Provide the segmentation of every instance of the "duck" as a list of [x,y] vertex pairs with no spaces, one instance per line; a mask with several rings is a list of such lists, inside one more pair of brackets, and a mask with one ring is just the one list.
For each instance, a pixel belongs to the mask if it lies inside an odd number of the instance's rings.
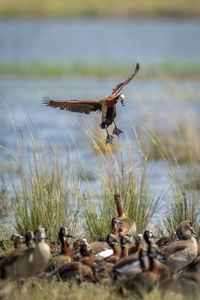
[[119,101],[124,107],[124,103],[125,95],[119,92],[134,78],[134,76],[138,73],[139,69],[139,63],[137,63],[134,73],[127,78],[126,80],[119,84],[113,89],[112,94],[105,98],[98,100],[54,100],[47,97],[43,99],[43,103],[47,106],[54,108],[58,108],[61,110],[65,110],[69,111],[74,112],[89,114],[92,112],[101,112],[102,116],[102,121],[100,125],[101,128],[106,130],[107,135],[106,138],[106,144],[112,143],[113,137],[108,131],[108,128],[113,122],[115,127],[112,133],[118,136],[123,132],[116,126],[115,119],[117,114],[116,109],[116,105]]
[[[110,247],[106,241],[106,238],[104,238],[97,241],[95,241],[88,244],[88,245],[90,248],[95,254],[95,260],[99,260],[100,261],[107,257],[111,256],[113,254],[113,250]],[[81,244],[83,239],[84,239],[83,237],[79,237],[73,244],[74,260],[79,261],[81,257],[80,250]]]
[[200,274],[200,242],[197,242],[198,249],[196,258],[188,265],[183,269],[186,272],[199,272]]
[[[118,214],[117,220],[118,218],[121,222],[119,225],[118,230],[120,226],[121,230],[122,229],[121,235],[129,235],[131,236],[135,234],[136,232],[136,225],[135,221],[127,217],[124,212],[123,205],[122,197],[121,197],[120,193],[115,193],[114,198],[114,199],[116,206]],[[115,237],[118,238],[118,236]]]
[[[24,241],[24,239],[21,235],[17,234],[12,234],[11,238],[9,239],[14,242],[14,248],[16,249],[21,248],[21,245]],[[9,255],[7,254],[9,253],[5,253],[5,254],[0,255],[0,261]]]
[[128,251],[128,255],[130,255],[134,254],[138,252],[142,249],[143,249],[143,245],[142,247],[143,241],[143,235],[141,234],[137,234],[135,240],[135,244],[131,247],[130,247]]
[[50,254],[50,250],[49,246],[45,243],[46,233],[44,226],[40,225],[35,231],[34,234],[36,242],[36,247],[24,248],[19,248],[13,251],[7,256],[2,260],[0,262],[0,277],[5,280],[6,278],[18,280],[20,278],[24,278],[28,277],[33,276],[43,271],[47,264],[49,260]]
[[80,253],[82,256],[82,257],[79,261],[82,263],[91,267],[94,267],[95,261],[95,254],[94,256],[95,251],[92,250],[87,242],[87,240],[85,239],[83,239],[81,244]]
[[197,242],[193,235],[196,235],[192,222],[189,220],[185,220],[181,222],[177,228],[176,233],[179,240],[173,242],[169,245],[165,247],[161,248],[161,249],[164,254],[164,259],[167,266],[169,267],[171,275],[173,275],[174,274],[188,265],[196,258],[198,251],[198,247]]
[[34,232],[32,231],[27,231],[25,234],[25,243],[27,247],[33,247],[34,243],[34,237],[35,239],[34,234]]
[[119,240],[117,240],[114,234],[109,234],[107,237],[107,242],[112,249],[114,254],[109,257],[105,258],[105,260],[104,261],[111,264],[114,264],[120,259],[121,255],[121,250],[119,246],[117,245],[120,243]]
[[122,292],[124,287],[125,288],[132,291],[141,298],[143,298],[144,294],[144,293],[148,293],[152,291],[152,290],[156,285],[159,281],[160,277],[158,266],[158,262],[156,259],[156,257],[158,253],[154,251],[152,244],[150,243],[148,246],[147,256],[149,261],[149,266],[150,267],[146,268],[146,263],[145,265],[144,260],[146,256],[145,252],[142,248],[139,252],[139,256],[140,266],[142,271],[138,274],[121,281],[122,282],[118,281],[117,283],[120,287],[120,291]]
[[52,274],[53,275],[57,274],[58,278],[61,280],[73,279],[74,278],[78,279],[80,281],[87,281],[96,282],[96,279],[94,274],[92,270],[89,266],[84,264],[80,262],[72,262],[70,263],[66,263]]
[[24,237],[19,234],[12,234],[11,238],[9,239],[14,242],[14,248],[16,249],[21,247],[21,245],[24,241]]
[[53,257],[49,262],[45,269],[45,272],[50,272],[54,270],[59,268],[65,264],[68,263],[72,262],[73,256],[73,250],[71,246],[66,239],[67,237],[72,238],[74,237],[70,234],[68,232],[67,228],[62,226],[59,231],[58,235],[58,239],[61,243],[61,251],[60,255]]
[[126,236],[120,235],[121,227],[119,230],[120,242],[121,248],[121,252],[120,259],[123,258],[127,257],[128,256],[127,249],[127,245],[129,245],[133,242],[131,240],[133,239],[129,236]]
[[[141,252],[139,251],[134,254],[132,254],[122,259],[117,263],[116,264],[113,269],[114,277],[114,278],[129,277],[133,276],[142,272],[143,270],[141,267],[141,259],[139,259],[139,254],[141,255],[143,259],[142,259],[144,266],[145,264],[145,269],[148,269],[149,267],[149,260],[146,254],[146,252]],[[154,236],[152,232],[153,231],[147,230],[144,233],[144,238],[149,248],[149,245],[152,245],[150,239],[154,237]]]

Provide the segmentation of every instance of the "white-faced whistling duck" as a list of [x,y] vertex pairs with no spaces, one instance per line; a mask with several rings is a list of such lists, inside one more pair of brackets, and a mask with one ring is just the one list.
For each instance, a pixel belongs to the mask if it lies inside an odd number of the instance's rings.
[[34,237],[35,239],[34,234],[34,232],[32,231],[27,231],[25,234],[25,243],[27,247],[33,247],[34,243]]
[[80,253],[83,257],[79,260],[80,262],[91,267],[93,267],[95,262],[95,257],[94,252],[90,247],[88,244],[86,239],[83,239],[81,245],[80,249]]
[[112,248],[114,253],[109,257],[104,260],[106,262],[110,262],[108,263],[115,264],[120,258],[121,254],[121,250],[119,246],[118,247],[119,242],[116,238],[114,234],[109,234],[107,237],[107,242],[111,248]]
[[168,246],[161,248],[164,253],[164,258],[166,263],[170,270],[170,273],[173,274],[185,267],[193,261],[196,257],[198,252],[198,248],[196,239],[192,236],[196,234],[196,233],[191,222],[192,221],[186,220],[182,222],[181,222],[177,229],[176,233],[179,240],[173,242]]
[[[89,243],[89,246],[92,251],[94,251],[95,255],[95,259],[96,261],[100,261],[107,257],[111,256],[113,253],[113,251],[110,247],[106,241],[106,238],[102,240],[104,241],[96,241]],[[83,238],[78,238],[73,244],[74,260],[79,261],[81,257],[80,250],[80,248]]]
[[71,262],[73,258],[73,250],[70,244],[68,243],[67,238],[73,238],[73,236],[69,234],[66,227],[61,227],[58,234],[58,239],[61,243],[61,251],[60,255],[56,256],[49,261],[49,262],[46,268],[45,267],[45,272],[50,272],[54,270],[59,268],[65,264]]
[[124,223],[120,224],[119,225],[119,226],[122,230],[121,235],[134,235],[136,232],[136,225],[135,221],[127,217],[124,212],[122,199],[120,194],[118,193],[117,192],[114,196],[114,198],[116,205],[118,213],[118,217],[116,217]]
[[45,228],[41,225],[35,230],[34,235],[35,233],[36,247],[34,248],[20,248],[13,251],[4,259],[0,263],[0,268],[1,278],[8,278],[15,279],[24,278],[35,275],[43,271],[45,267],[48,262],[50,255],[50,251],[49,247],[45,242],[46,235]]
[[[129,277],[133,276],[142,272],[141,264],[141,260],[139,260],[139,255],[140,251],[136,252],[136,253],[122,259],[114,266],[113,271],[115,275],[115,278],[119,278],[124,276]],[[150,242],[149,238],[153,237],[153,233],[150,231],[145,231],[144,235],[145,241],[147,241],[148,245]],[[147,270],[149,267],[149,261],[148,257],[141,252],[144,258],[143,257],[143,262]]]
[[[17,234],[12,234],[11,238],[9,239],[14,242],[14,248],[17,249],[21,247],[21,245],[24,241],[24,239],[21,235]],[[9,255],[10,254],[6,253],[1,255],[0,256],[0,261]]]
[[24,240],[23,236],[22,236],[18,234],[12,234],[11,238],[9,239],[14,242],[14,248],[16,249],[21,247],[21,243],[25,241]]
[[122,228],[119,228],[120,246],[121,244],[121,254],[120,258],[124,258],[128,256],[127,249],[127,247],[126,246],[131,244],[132,243],[131,239],[132,241],[132,237],[128,236],[126,236],[120,235],[120,229]]
[[[147,243],[148,245],[147,256],[149,260],[149,266],[147,269],[146,267],[144,250],[142,248],[139,252],[139,257],[140,265],[142,272],[134,276],[129,277],[121,282],[121,285],[125,287],[126,289],[131,290],[139,296],[142,297],[145,292],[149,293],[154,287],[160,278],[160,274],[159,269],[158,267],[159,263],[156,259],[157,255],[161,253],[160,252],[159,249],[154,247],[149,239],[154,236],[153,235],[151,231],[145,231],[144,235],[144,239]],[[118,281],[117,284],[120,284],[120,281]]]
[[143,241],[143,235],[141,234],[137,234],[135,240],[135,244],[129,248],[128,253],[128,255],[130,255],[134,254],[138,252],[138,254],[140,250],[143,249],[143,245],[142,247]]
[[60,108],[60,110],[65,110],[69,111],[74,112],[89,114],[92,112],[99,111],[102,113],[102,121],[101,125],[100,125],[102,129],[106,129],[107,134],[106,143],[112,143],[113,136],[108,133],[108,127],[114,122],[115,127],[112,133],[118,135],[123,132],[117,127],[115,122],[116,112],[116,104],[120,101],[124,106],[124,100],[125,96],[119,93],[125,85],[129,83],[137,73],[139,70],[139,63],[136,64],[135,72],[123,82],[117,85],[113,90],[111,95],[105,98],[98,100],[67,100],[57,101],[46,98],[44,98],[44,104],[51,107],[56,108]]

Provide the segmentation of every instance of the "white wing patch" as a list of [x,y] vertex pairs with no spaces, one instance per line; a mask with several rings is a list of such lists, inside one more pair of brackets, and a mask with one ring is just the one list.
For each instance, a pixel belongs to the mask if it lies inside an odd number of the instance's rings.
[[131,263],[128,263],[123,266],[119,268],[116,268],[115,271],[119,273],[133,272],[134,274],[134,268],[137,274],[138,270],[138,267],[140,267],[140,261],[138,260],[135,261]]
[[99,256],[105,258],[106,258],[114,254],[113,250],[108,248],[104,248],[104,250],[96,254],[95,256]]

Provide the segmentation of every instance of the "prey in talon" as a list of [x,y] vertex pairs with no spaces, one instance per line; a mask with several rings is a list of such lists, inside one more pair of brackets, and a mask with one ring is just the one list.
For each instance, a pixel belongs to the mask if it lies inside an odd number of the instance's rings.
[[119,101],[124,107],[124,102],[125,96],[120,92],[124,86],[128,84],[139,71],[139,63],[137,63],[134,73],[130,76],[123,82],[119,84],[113,89],[112,94],[105,98],[98,100],[54,100],[45,97],[43,101],[45,105],[55,108],[59,108],[61,110],[65,110],[69,111],[74,112],[89,114],[92,112],[101,112],[102,120],[100,127],[106,130],[107,137],[106,138],[106,144],[111,143],[112,145],[113,136],[109,133],[108,129],[111,124],[114,123],[114,128],[112,134],[119,136],[123,131],[117,127],[115,120],[117,113],[116,109],[116,105]]

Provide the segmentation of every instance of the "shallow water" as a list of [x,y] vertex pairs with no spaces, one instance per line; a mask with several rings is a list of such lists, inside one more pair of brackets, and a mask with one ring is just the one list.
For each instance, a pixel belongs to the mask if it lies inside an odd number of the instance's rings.
[[[200,61],[200,20],[143,20],[129,20],[71,19],[48,20],[36,19],[0,19],[0,62],[25,62],[37,60],[50,62],[69,63],[77,61],[92,62],[112,61],[134,63],[138,60],[141,64],[156,63],[164,61],[176,61],[185,62]],[[119,73],[119,78],[92,78],[76,77],[34,78],[0,77],[0,143],[12,153],[16,155],[16,141],[11,122],[22,129],[24,141],[29,149],[31,145],[31,137],[27,127],[28,114],[33,121],[43,145],[53,142],[58,149],[61,161],[66,159],[66,151],[62,150],[64,145],[70,148],[70,157],[74,166],[79,167],[81,159],[81,164],[96,172],[97,168],[96,159],[89,145],[84,132],[80,129],[79,124],[90,124],[93,119],[92,115],[81,115],[52,109],[42,104],[42,97],[47,96],[57,99],[98,99],[109,95],[114,87],[123,79]],[[168,80],[159,78],[140,81],[136,78],[123,91],[126,97],[124,107],[117,105],[118,114],[116,120],[118,127],[122,129],[125,134],[120,136],[120,144],[126,143],[126,134],[134,145],[133,127],[146,125],[144,115],[150,117],[160,126],[166,126],[165,118],[170,122],[186,116],[192,121],[195,119],[199,122],[200,107],[199,103],[200,87],[199,82],[194,80]],[[148,172],[151,190],[158,196],[162,192],[170,192],[170,184],[165,167],[162,161],[148,163]],[[9,156],[0,150],[0,174],[10,162]],[[163,213],[166,208],[165,202],[169,199],[167,195],[167,199],[163,199]],[[133,146],[133,157],[137,160],[137,154]],[[11,193],[11,185],[8,185]],[[97,181],[93,184],[98,186]]]
[[14,61],[25,62],[35,60],[51,62],[70,63],[74,61],[95,62],[113,61],[151,63],[163,61],[193,61],[200,60],[200,20],[150,19],[114,19],[110,20],[104,19],[58,19],[54,20],[42,19],[0,19],[0,61],[9,62]]

